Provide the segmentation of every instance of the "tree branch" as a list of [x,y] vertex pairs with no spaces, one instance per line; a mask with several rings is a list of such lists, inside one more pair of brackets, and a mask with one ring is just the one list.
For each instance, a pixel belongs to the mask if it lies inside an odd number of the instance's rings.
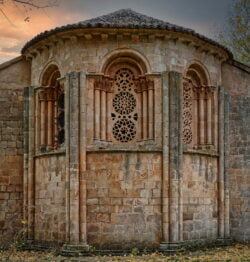
[[32,7],[37,8],[39,9],[52,7],[57,6],[57,0],[54,1],[54,3],[45,5],[38,5],[34,4],[34,2],[27,1],[21,0],[11,0],[14,2],[21,4],[28,5]]

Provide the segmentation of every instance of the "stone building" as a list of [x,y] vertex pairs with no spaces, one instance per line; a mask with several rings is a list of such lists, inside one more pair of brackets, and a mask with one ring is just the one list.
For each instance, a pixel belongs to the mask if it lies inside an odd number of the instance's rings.
[[217,43],[191,30],[137,13],[128,8],[103,16],[41,33],[26,44],[22,50],[22,56],[0,65],[0,234],[5,235],[18,226],[17,219],[24,219],[28,224],[27,238],[44,245],[55,243],[79,244],[83,247],[94,246],[99,249],[125,249],[135,247],[144,247],[168,249],[170,243],[175,244],[185,243],[192,244],[231,239],[242,241],[250,240],[250,150],[249,146],[250,108],[249,67],[235,61],[229,50]]

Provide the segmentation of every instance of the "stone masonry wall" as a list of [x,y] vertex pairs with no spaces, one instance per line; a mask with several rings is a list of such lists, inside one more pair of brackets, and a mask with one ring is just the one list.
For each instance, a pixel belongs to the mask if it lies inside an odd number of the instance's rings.
[[35,192],[35,229],[34,227],[35,235],[35,239],[41,241],[61,242],[65,241],[66,227],[65,214],[66,210],[65,205],[65,199],[66,195],[65,186],[65,155],[59,155],[44,156],[38,157],[35,161],[35,183],[36,187]]
[[183,189],[183,240],[214,239],[217,237],[218,226],[217,193],[218,195],[217,182],[218,170],[216,157],[210,157],[206,156],[185,154],[184,156],[183,183],[182,181]]
[[20,220],[22,216],[22,196],[23,188],[22,186],[23,162],[23,87],[29,85],[30,72],[29,71],[29,64],[20,58],[17,58],[0,66],[0,243],[7,244],[13,235],[17,233],[21,225]]
[[230,221],[231,237],[239,241],[250,241],[250,161],[250,74],[244,70],[230,65],[224,65],[223,70],[223,85],[230,95],[229,108],[229,157],[226,166],[229,179],[230,205]]
[[153,247],[159,244],[161,237],[161,187],[162,165],[161,154],[155,153],[116,153],[89,153],[87,157],[87,233],[88,243],[94,246],[111,249],[121,248],[146,247]]

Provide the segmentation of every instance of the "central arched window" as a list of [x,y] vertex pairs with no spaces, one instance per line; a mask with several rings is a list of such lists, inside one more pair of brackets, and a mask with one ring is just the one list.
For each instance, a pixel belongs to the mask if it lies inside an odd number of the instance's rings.
[[95,80],[94,87],[94,117],[95,115],[94,136],[95,140],[107,141],[122,145],[135,143],[136,142],[154,139],[154,81],[146,76],[142,66],[138,65],[138,62],[131,58],[125,57],[119,57],[110,62],[106,68],[104,76]]

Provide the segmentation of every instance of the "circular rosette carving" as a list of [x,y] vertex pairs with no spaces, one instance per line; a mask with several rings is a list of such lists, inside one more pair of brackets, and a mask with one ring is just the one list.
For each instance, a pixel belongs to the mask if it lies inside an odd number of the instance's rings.
[[184,126],[191,126],[192,118],[192,114],[188,111],[184,111],[183,116],[183,120]]
[[184,109],[185,108],[191,108],[192,104],[192,98],[190,94],[188,93],[184,93],[183,102]]
[[125,68],[118,70],[115,76],[115,84],[118,88],[118,91],[124,91],[126,90],[131,91],[131,88],[133,84],[133,73],[129,70]]
[[136,105],[136,101],[135,96],[128,92],[121,92],[117,94],[116,94],[113,100],[113,106],[116,112],[122,115],[127,115],[131,113],[135,110]]
[[184,129],[183,132],[183,140],[185,144],[190,144],[192,141],[192,131],[189,129]]
[[128,142],[134,139],[136,134],[136,129],[135,124],[131,121],[127,119],[121,119],[116,122],[113,127],[113,132],[114,138],[118,141],[123,143]]

